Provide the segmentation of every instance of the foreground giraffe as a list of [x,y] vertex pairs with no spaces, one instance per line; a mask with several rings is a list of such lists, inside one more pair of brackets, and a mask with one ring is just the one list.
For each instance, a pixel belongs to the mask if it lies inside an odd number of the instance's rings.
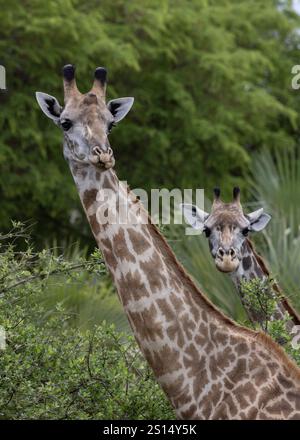
[[264,213],[262,208],[248,214],[244,214],[240,201],[240,188],[233,188],[233,201],[225,204],[220,197],[220,191],[217,187],[214,191],[214,199],[210,214],[193,205],[183,203],[182,208],[186,221],[196,229],[203,231],[208,238],[210,251],[218,270],[229,274],[239,293],[243,304],[251,322],[260,326],[262,330],[267,331],[268,327],[268,321],[284,319],[286,312],[290,318],[286,323],[286,329],[294,337],[298,330],[296,326],[300,325],[300,318],[283,294],[276,283],[272,283],[272,291],[267,292],[270,296],[276,298],[277,304],[271,316],[261,306],[261,310],[254,309],[245,297],[243,289],[243,282],[257,278],[261,280],[267,280],[270,274],[261,256],[257,254],[251,242],[247,237],[250,232],[258,232],[265,228],[271,218],[268,214]]
[[[112,168],[114,161],[113,154],[108,141],[108,132],[113,123],[117,122],[130,110],[133,99],[125,98],[105,104],[106,71],[102,67],[96,70],[94,84],[90,93],[81,94],[76,87],[74,67],[69,65],[64,67],[64,86],[65,104],[63,109],[54,97],[37,92],[37,99],[44,113],[64,130],[64,154],[68,162],[90,225],[98,245],[102,251],[108,268],[116,285],[119,296],[140,348],[180,419],[300,419],[300,371],[294,363],[289,360],[281,348],[265,335],[239,326],[220,312],[199,290],[180,264],[167,243],[155,226],[148,221],[148,215],[137,198],[125,185],[121,184]],[[130,222],[121,224],[102,223],[103,218],[109,216],[108,202],[114,198],[118,200],[117,211],[127,202]],[[103,189],[110,190],[110,200],[104,200]]]

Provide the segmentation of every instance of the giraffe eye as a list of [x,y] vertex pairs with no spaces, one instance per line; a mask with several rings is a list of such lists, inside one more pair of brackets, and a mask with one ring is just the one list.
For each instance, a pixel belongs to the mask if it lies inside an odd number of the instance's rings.
[[249,232],[249,229],[247,228],[245,228],[242,230],[242,234],[245,236],[247,236]]
[[113,122],[110,122],[107,129],[107,133],[109,134],[114,126],[117,125]]
[[72,126],[72,122],[68,119],[64,120],[62,123],[61,121],[61,125],[64,131],[68,131],[71,127]]
[[207,238],[208,237],[209,237],[211,233],[211,230],[207,227],[204,228],[204,232]]

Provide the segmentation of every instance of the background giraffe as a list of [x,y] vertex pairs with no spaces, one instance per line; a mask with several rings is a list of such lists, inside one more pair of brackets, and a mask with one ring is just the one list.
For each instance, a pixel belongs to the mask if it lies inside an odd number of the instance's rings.
[[268,224],[271,217],[263,212],[262,208],[248,214],[244,214],[240,201],[240,188],[233,188],[233,202],[225,204],[220,198],[220,189],[214,189],[215,196],[210,214],[203,211],[194,205],[183,204],[182,208],[186,219],[195,229],[203,230],[208,238],[210,250],[218,270],[229,274],[235,285],[251,322],[260,326],[266,332],[268,320],[284,319],[286,312],[290,318],[286,325],[288,331],[295,335],[295,326],[300,324],[300,318],[289,302],[284,296],[276,282],[272,282],[272,290],[268,292],[270,296],[275,296],[278,300],[274,312],[269,316],[267,311],[254,309],[244,295],[242,283],[257,278],[261,280],[267,280],[271,274],[261,256],[257,254],[252,243],[247,237],[250,231],[259,232]]
[[[62,109],[57,100],[49,95],[38,93],[37,98],[44,113],[65,130],[64,143],[64,154],[68,162],[90,225],[117,288],[119,296],[140,347],[155,375],[175,409],[178,418],[199,419],[257,419],[275,418],[300,419],[300,371],[286,356],[280,347],[264,334],[251,331],[236,324],[216,309],[198,289],[179,263],[165,240],[155,226],[149,222],[148,214],[128,187],[120,183],[112,167],[115,161],[107,138],[110,126],[124,117],[133,102],[129,98],[105,104],[106,71],[102,68],[96,69],[94,85],[90,93],[83,95],[76,88],[74,68],[69,65],[64,68],[65,105]],[[119,214],[125,203],[128,208],[129,221],[125,223],[110,221],[112,217]],[[116,210],[109,204],[116,199]]]

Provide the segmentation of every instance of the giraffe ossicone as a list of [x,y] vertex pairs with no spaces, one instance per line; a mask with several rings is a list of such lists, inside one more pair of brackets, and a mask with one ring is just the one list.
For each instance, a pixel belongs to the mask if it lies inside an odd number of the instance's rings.
[[[300,419],[300,372],[296,365],[290,361],[281,348],[266,335],[249,330],[236,324],[217,309],[201,292],[177,260],[169,245],[154,224],[148,221],[140,221],[141,217],[147,220],[148,214],[140,202],[127,186],[120,183],[113,169],[102,166],[88,159],[92,148],[98,146],[105,152],[108,148],[107,136],[112,125],[122,119],[129,110],[133,102],[127,98],[107,107],[105,103],[106,75],[102,69],[96,69],[95,81],[91,92],[97,96],[97,105],[94,99],[85,101],[76,86],[74,69],[69,66],[64,69],[65,108],[61,109],[54,97],[38,99],[44,113],[65,130],[64,137],[64,155],[68,162],[78,190],[81,201],[97,243],[102,252],[138,344],[161,386],[175,409],[177,417],[183,419],[281,419]],[[123,197],[129,199],[128,206],[130,222],[114,224],[98,222],[97,215],[104,202],[98,195],[102,189],[110,189],[117,199],[117,210],[122,204]]]

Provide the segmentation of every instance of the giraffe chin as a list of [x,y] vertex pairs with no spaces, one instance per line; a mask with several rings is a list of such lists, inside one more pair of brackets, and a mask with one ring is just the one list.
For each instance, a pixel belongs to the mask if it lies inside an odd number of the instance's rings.
[[240,262],[239,262],[238,258],[234,258],[233,260],[230,256],[226,257],[223,257],[223,259],[215,259],[215,263],[218,270],[224,273],[229,273],[234,272],[236,271],[238,267]]

